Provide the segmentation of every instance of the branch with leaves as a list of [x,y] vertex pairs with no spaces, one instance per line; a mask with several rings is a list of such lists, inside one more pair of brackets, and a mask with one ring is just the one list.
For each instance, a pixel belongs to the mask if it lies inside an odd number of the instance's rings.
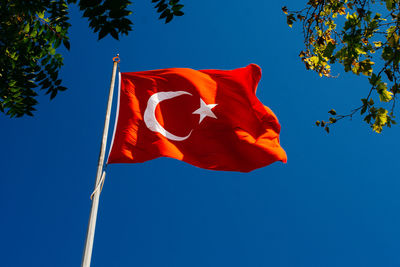
[[[32,116],[37,102],[36,98],[39,90],[43,90],[53,99],[61,91],[68,89],[62,85],[62,81],[58,76],[63,63],[63,56],[56,51],[62,44],[68,51],[70,47],[68,31],[70,26],[68,14],[68,4],[78,4],[80,9],[89,22],[89,27],[97,34],[99,40],[109,35],[118,40],[120,36],[127,35],[132,29],[132,21],[128,18],[132,12],[128,9],[131,3],[127,0],[54,0],[28,1],[24,0],[1,0],[0,5],[0,111],[11,117],[20,117],[26,115]],[[180,11],[183,7],[178,0],[152,0],[160,19],[165,19],[165,23],[170,22],[174,16],[182,16],[184,12]]]
[[316,125],[322,127],[328,132],[330,126],[345,118],[350,118],[358,112],[362,115],[365,122],[369,124],[374,131],[380,133],[385,126],[389,127],[396,123],[394,114],[395,102],[400,89],[400,73],[399,69],[400,55],[400,2],[395,0],[309,0],[305,8],[297,11],[290,11],[286,6],[281,9],[286,15],[287,23],[291,28],[295,22],[300,22],[303,30],[305,48],[299,55],[305,65],[306,69],[317,72],[321,77],[333,77],[331,73],[331,65],[338,63],[344,67],[345,72],[351,72],[356,75],[367,75],[370,86],[361,100],[362,104],[347,114],[338,114],[333,109],[329,111],[330,117],[328,121],[317,121]]

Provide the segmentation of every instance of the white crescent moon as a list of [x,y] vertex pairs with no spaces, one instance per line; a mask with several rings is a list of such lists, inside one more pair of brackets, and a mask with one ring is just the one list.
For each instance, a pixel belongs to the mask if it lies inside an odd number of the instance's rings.
[[181,95],[193,95],[189,93],[184,91],[177,91],[173,92],[159,92],[151,96],[148,101],[146,109],[144,115],[144,120],[146,125],[151,131],[160,133],[165,137],[171,140],[178,141],[182,141],[187,139],[191,135],[192,131],[186,136],[180,137],[182,136],[177,136],[169,132],[162,127],[157,120],[155,116],[155,111],[158,104],[163,101],[169,99],[177,97]]

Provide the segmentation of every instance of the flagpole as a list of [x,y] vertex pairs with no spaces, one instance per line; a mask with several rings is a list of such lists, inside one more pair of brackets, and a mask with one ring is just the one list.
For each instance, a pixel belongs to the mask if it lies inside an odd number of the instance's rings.
[[111,109],[113,96],[114,88],[117,66],[120,60],[118,53],[117,56],[113,58],[113,68],[110,86],[108,100],[107,108],[104,126],[102,140],[99,157],[95,185],[95,189],[92,195],[92,202],[89,220],[88,225],[86,238],[84,250],[82,258],[81,267],[90,267],[92,253],[96,222],[99,202],[100,192],[99,188],[104,178],[103,169],[105,153],[109,126]]

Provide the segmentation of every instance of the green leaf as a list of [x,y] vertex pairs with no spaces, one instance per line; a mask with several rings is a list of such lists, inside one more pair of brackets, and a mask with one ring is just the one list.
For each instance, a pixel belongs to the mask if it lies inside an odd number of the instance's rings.
[[379,78],[376,74],[373,73],[369,79],[369,83],[374,86],[377,85],[380,80],[380,76]]
[[117,40],[119,39],[119,37],[117,32],[113,27],[110,32],[111,36]]
[[161,12],[166,9],[167,9],[168,5],[166,4],[160,4],[160,5],[157,10],[157,12]]
[[385,69],[384,71],[387,76],[390,82],[391,81],[392,83],[393,79],[393,72],[389,69]]
[[184,12],[177,10],[179,11],[174,11],[173,14],[175,16],[180,16],[184,15]]
[[336,47],[336,45],[331,42],[328,42],[328,43],[324,51],[323,56],[328,58],[331,57],[333,52]]
[[99,33],[98,36],[98,40],[100,40],[106,36],[109,32],[108,33],[108,29],[104,28],[102,28]]
[[58,91],[56,90],[52,90],[50,96],[50,98],[51,100],[55,98],[57,94]]
[[126,10],[120,9],[115,9],[117,10],[112,10],[109,12],[109,16],[112,18],[120,18],[131,14],[132,12]]
[[[14,87],[16,85],[17,81],[13,80],[12,80],[7,84],[11,87]],[[12,90],[12,89],[11,88],[11,90]]]
[[30,26],[29,22],[27,22],[24,27],[24,31],[25,33],[29,33],[30,27]]
[[169,9],[165,10],[164,10],[159,17],[159,19],[161,19],[165,17],[171,13]]
[[44,17],[44,15],[45,11],[44,11],[37,13],[37,16],[41,19],[45,18]]
[[364,105],[361,110],[360,113],[362,116],[366,111],[368,106],[366,105]]
[[370,99],[368,103],[371,107],[372,105],[373,107],[374,103],[373,99]]
[[176,6],[175,4],[172,8],[172,9],[175,13],[175,11],[180,11],[184,6],[185,5],[178,4]]
[[390,102],[388,101],[392,100],[392,92],[388,91],[387,88],[387,84],[382,82],[380,82],[377,87],[376,89],[379,95],[380,101],[385,102]]
[[173,14],[169,14],[166,19],[165,23],[169,23],[173,18]]
[[37,30],[34,29],[31,33],[30,36],[31,38],[35,38],[37,34]]
[[67,50],[70,50],[70,44],[68,40],[66,39],[64,39],[63,42],[64,45]]

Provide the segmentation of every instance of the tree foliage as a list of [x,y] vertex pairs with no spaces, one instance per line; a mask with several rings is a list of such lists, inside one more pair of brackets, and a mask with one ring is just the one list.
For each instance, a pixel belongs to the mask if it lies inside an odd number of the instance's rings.
[[394,110],[397,96],[400,91],[400,45],[399,41],[400,31],[400,1],[396,0],[309,0],[303,10],[291,11],[286,7],[281,8],[287,17],[287,24],[291,27],[296,22],[300,23],[303,29],[305,49],[299,55],[307,69],[315,71],[321,76],[332,77],[331,70],[331,65],[335,63],[341,64],[346,72],[351,72],[356,75],[362,75],[367,76],[370,85],[361,101],[360,105],[347,114],[338,114],[333,109],[329,111],[330,116],[329,121],[317,121],[316,124],[329,132],[329,126],[346,117],[351,117],[359,112],[366,123],[370,125],[373,131],[380,133],[384,127],[391,127],[395,122]]
[[[36,97],[39,90],[43,90],[53,99],[58,92],[66,90],[59,76],[60,69],[63,65],[63,56],[56,50],[62,45],[69,50],[70,46],[68,35],[68,30],[70,26],[68,14],[68,4],[77,4],[89,23],[89,27],[97,34],[99,40],[109,35],[116,39],[123,35],[127,35],[132,29],[132,22],[128,17],[132,13],[129,9],[130,1],[126,0],[22,0],[1,0],[0,5],[0,111],[11,117],[20,117],[24,115],[33,115],[34,107],[37,103]],[[174,16],[183,16],[182,7],[178,0],[151,0],[159,15],[159,19],[164,19],[166,23],[170,22]]]

